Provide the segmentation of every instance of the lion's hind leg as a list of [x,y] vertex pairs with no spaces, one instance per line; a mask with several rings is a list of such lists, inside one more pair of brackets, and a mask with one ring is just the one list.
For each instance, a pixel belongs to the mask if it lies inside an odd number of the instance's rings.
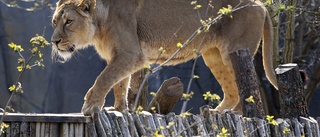
[[114,107],[115,110],[122,111],[125,109],[127,109],[127,94],[130,81],[131,77],[129,76],[118,83],[113,87],[114,95],[115,98]]
[[208,50],[203,54],[202,55],[206,65],[208,66],[215,77],[221,86],[224,93],[224,97],[222,101],[215,109],[221,112],[225,109],[231,109],[236,106],[239,100],[239,98],[238,89],[236,84],[235,75],[231,64],[230,63],[226,63],[223,59],[218,48],[212,48]]

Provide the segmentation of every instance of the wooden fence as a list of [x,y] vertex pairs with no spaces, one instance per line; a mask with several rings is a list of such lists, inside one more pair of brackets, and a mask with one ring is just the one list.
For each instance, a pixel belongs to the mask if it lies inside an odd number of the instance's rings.
[[100,112],[96,112],[93,117],[85,116],[81,114],[28,114],[10,113],[5,116],[5,121],[9,126],[1,137],[85,137],[97,137],[109,137],[113,136],[126,137],[155,136],[160,135],[173,137],[176,136],[210,136],[215,137],[219,135],[221,136],[240,137],[272,137],[320,137],[319,128],[320,117],[316,118],[308,117],[276,119],[273,124],[269,121],[265,119],[243,117],[240,115],[227,111],[223,113],[210,113],[208,107],[203,107],[200,114],[196,115],[187,113],[184,115],[175,115],[173,112],[166,115],[152,114],[149,112],[144,111],[140,112],[122,113],[115,111],[108,111],[104,110]]
[[[229,111],[221,113],[211,112],[208,106],[200,108],[201,113],[197,115],[186,113],[176,115],[170,112],[175,102],[181,97],[183,89],[183,85],[176,77],[165,81],[158,91],[154,99],[156,103],[150,103],[149,108],[155,107],[158,112],[165,113],[165,115],[155,114],[146,111],[136,112],[127,112],[107,111],[108,110],[99,111],[96,107],[95,112],[91,117],[80,114],[24,114],[10,113],[5,116],[4,120],[9,126],[1,137],[61,137],[97,137],[111,137],[115,136],[126,137],[155,136],[196,136],[229,137],[320,137],[319,129],[320,117],[316,119],[310,117],[304,97],[304,89],[297,64],[286,64],[279,66],[276,70],[280,98],[280,114],[283,119],[274,119],[270,116],[266,116],[263,107],[263,103],[261,99],[257,78],[248,49],[241,49],[230,54],[231,59],[236,75],[240,98],[240,103],[239,108],[242,108],[243,115],[239,115]],[[246,101],[250,96],[253,101]]]

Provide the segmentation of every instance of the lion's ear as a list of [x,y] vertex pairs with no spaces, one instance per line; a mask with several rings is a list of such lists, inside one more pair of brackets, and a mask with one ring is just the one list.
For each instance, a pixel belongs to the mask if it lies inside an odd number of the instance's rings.
[[82,11],[92,14],[95,8],[96,4],[96,0],[82,0],[80,4],[77,6],[80,7]]

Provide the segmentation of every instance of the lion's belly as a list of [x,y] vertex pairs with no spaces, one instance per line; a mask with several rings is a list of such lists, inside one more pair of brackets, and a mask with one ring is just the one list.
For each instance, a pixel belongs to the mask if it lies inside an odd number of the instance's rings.
[[[174,65],[186,62],[197,57],[197,52],[200,53],[202,49],[200,49],[193,44],[187,45],[188,46],[184,48],[179,51],[178,52],[179,48],[174,44],[170,44],[166,46],[172,46],[176,48],[169,48],[171,49],[161,46],[148,44],[144,42],[140,42],[142,51],[146,59],[147,59],[150,64],[161,64],[167,60],[169,59],[171,60],[164,65]],[[207,45],[203,46],[205,47],[209,46]],[[199,51],[198,51],[194,49],[199,49]],[[162,50],[159,49],[161,48]],[[174,53],[177,52],[176,54]]]

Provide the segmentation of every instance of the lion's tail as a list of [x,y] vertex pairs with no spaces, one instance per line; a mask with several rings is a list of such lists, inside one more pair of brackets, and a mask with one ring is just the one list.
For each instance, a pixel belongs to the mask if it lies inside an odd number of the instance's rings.
[[275,72],[273,66],[273,62],[272,58],[273,54],[273,27],[271,19],[266,9],[266,14],[264,26],[263,37],[263,44],[262,49],[263,63],[264,69],[266,73],[266,75],[271,84],[277,89],[278,89],[278,86],[276,77]]

